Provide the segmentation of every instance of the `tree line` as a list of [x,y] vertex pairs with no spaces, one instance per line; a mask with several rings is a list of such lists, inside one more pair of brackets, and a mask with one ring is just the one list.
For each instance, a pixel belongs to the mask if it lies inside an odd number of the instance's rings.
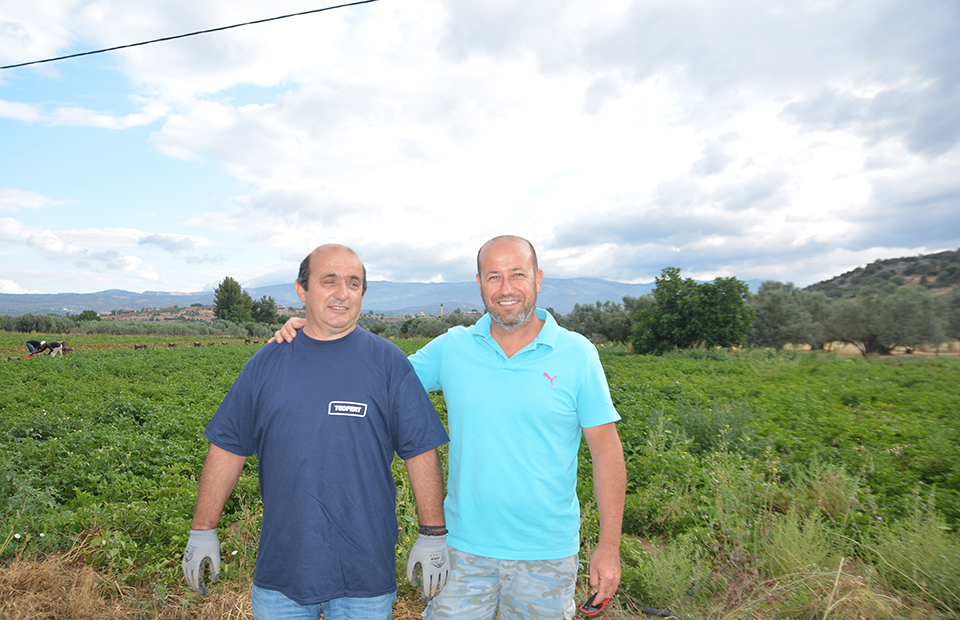
[[629,342],[636,353],[661,354],[677,348],[746,346],[781,349],[787,345],[807,345],[818,351],[836,342],[852,344],[863,354],[889,354],[898,347],[911,352],[924,345],[935,349],[951,339],[960,339],[960,285],[945,295],[932,294],[924,286],[898,287],[894,285],[862,288],[855,299],[833,299],[822,292],[798,289],[791,283],[765,281],[754,295],[750,293],[745,283],[734,278],[718,278],[712,282],[698,283],[689,278],[681,278],[679,269],[671,267],[663,270],[652,293],[638,298],[624,297],[623,304],[612,302],[577,305],[570,314],[557,318],[563,326],[586,336],[596,343]]
[[[817,351],[839,342],[853,345],[863,354],[890,354],[896,347],[911,352],[922,346],[936,348],[951,339],[960,340],[960,285],[947,294],[935,295],[922,286],[900,287],[893,285],[860,288],[856,298],[834,299],[819,291],[799,289],[792,284],[766,280],[753,295],[745,283],[733,277],[698,282],[681,276],[680,269],[668,266],[656,280],[652,293],[638,297],[625,296],[622,303],[607,301],[576,305],[567,316],[548,308],[560,325],[582,334],[595,343],[630,343],[635,353],[660,355],[674,350],[698,347],[754,347],[780,349],[788,345],[806,345]],[[69,331],[100,333],[225,334],[268,338],[282,321],[272,297],[266,296],[255,302],[234,278],[226,277],[215,290],[216,319],[213,325],[198,323],[149,324],[132,321],[102,322],[93,310],[76,315],[30,314],[0,316],[0,330],[30,333],[65,333]],[[474,324],[478,317],[455,311],[442,317],[411,317],[398,325],[363,315],[359,325],[386,338],[435,337],[453,326]]]

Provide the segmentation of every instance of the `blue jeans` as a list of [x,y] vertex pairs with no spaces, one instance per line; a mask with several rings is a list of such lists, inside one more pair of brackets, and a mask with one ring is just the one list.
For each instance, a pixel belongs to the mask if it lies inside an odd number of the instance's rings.
[[343,597],[316,604],[302,605],[289,598],[281,592],[260,588],[254,585],[251,594],[252,607],[255,620],[317,620],[322,612],[326,620],[390,620],[392,613],[392,607],[396,597],[396,591],[383,596],[368,598],[359,598]]

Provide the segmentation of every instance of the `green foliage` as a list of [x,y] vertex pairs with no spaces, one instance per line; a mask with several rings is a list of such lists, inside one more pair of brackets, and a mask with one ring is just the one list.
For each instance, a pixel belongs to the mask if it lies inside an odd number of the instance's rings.
[[623,566],[622,587],[646,606],[674,610],[682,609],[693,599],[698,602],[703,602],[713,586],[710,558],[691,536],[682,536],[669,541],[655,555],[642,551],[637,544],[628,539],[622,547],[622,560]]
[[[6,554],[48,550],[51,540],[67,546],[82,532],[101,529],[94,561],[97,566],[126,573],[131,580],[145,575],[163,582],[176,581],[177,549],[185,540],[196,497],[196,483],[207,446],[201,432],[254,347],[228,347],[123,349],[104,351],[91,350],[58,358],[34,358],[0,366],[5,389],[0,396],[0,448],[5,456],[0,472],[0,519],[8,533],[18,534]],[[258,496],[255,465],[247,468],[235,497],[252,502]],[[229,509],[224,518],[225,526],[237,519]]]
[[69,317],[76,322],[93,321],[99,321],[103,319],[100,316],[96,311],[92,310],[85,310],[75,316]]
[[784,515],[777,515],[769,527],[769,538],[759,546],[764,574],[769,577],[780,577],[799,573],[820,567],[828,567],[833,564],[836,553],[834,541],[823,527],[818,516],[814,514],[803,517],[795,510],[791,509]]
[[960,286],[957,286],[952,289],[947,308],[947,313],[945,329],[945,334],[947,337],[960,340]]
[[887,287],[882,289],[864,289],[857,300],[842,300],[834,304],[829,328],[832,338],[856,346],[863,355],[876,353],[888,355],[898,346],[911,351],[921,344],[938,345],[945,340],[944,327],[945,310],[941,308],[942,302],[920,287],[899,288]]
[[466,326],[474,324],[478,320],[475,316],[458,313],[449,313],[441,318],[421,316],[406,319],[399,328],[383,324],[377,325],[371,330],[386,338],[401,336],[411,338],[433,338],[445,332],[450,328],[456,326]]
[[953,251],[946,251],[927,255],[878,260],[865,267],[859,267],[832,279],[809,286],[806,290],[813,292],[820,292],[833,299],[848,299],[858,297],[864,288],[881,288],[891,283],[901,286],[916,283],[916,277],[921,275],[924,286],[943,288],[960,284],[960,249]]
[[75,322],[69,318],[53,314],[38,314],[27,313],[19,315],[4,315],[2,323],[4,330],[8,332],[21,332],[26,334],[35,333],[64,334],[75,327]]
[[629,339],[632,329],[631,317],[621,304],[608,301],[602,303],[598,300],[594,305],[584,304],[576,304],[572,312],[565,316],[559,321],[562,326],[570,330],[580,333],[596,344],[611,342],[625,343]]
[[748,341],[751,346],[770,347],[779,350],[788,344],[815,343],[822,342],[822,327],[817,324],[801,300],[801,292],[791,283],[785,284],[773,281],[767,281],[762,283],[756,295],[750,297],[749,302],[755,313],[756,317],[748,333]]
[[[105,320],[97,322],[88,322],[80,323],[71,333],[95,335],[134,336],[222,336],[239,337],[247,334],[245,329],[229,321],[216,319],[210,324],[199,322],[152,322],[121,320]],[[71,341],[76,340],[72,336]]]
[[254,302],[248,293],[242,290],[239,282],[230,277],[225,277],[215,290],[214,295],[214,300],[216,308],[216,316],[221,319],[225,319],[238,324],[253,320]]
[[421,317],[417,316],[404,322],[400,331],[409,337],[422,337],[433,338],[446,331],[447,327],[441,320],[431,317]]
[[746,336],[754,317],[754,310],[745,302],[749,292],[746,284],[734,278],[717,278],[711,283],[699,284],[690,278],[682,279],[678,268],[664,268],[653,292],[654,301],[652,307],[639,313],[633,329],[632,345],[637,353],[663,354],[673,349],[684,349],[697,346],[728,347],[746,344]]
[[[768,605],[754,617],[792,617],[784,610],[803,609],[807,618],[830,607],[838,554],[855,555],[859,582],[902,600],[926,601],[942,610],[956,606],[960,513],[960,401],[960,362],[954,357],[843,357],[823,352],[693,349],[661,357],[630,355],[623,346],[599,351],[615,404],[623,419],[618,425],[629,474],[624,523],[622,600],[717,617],[733,617],[716,611],[752,599]],[[130,583],[144,581],[179,588],[179,562],[194,506],[197,480],[207,445],[200,433],[256,346],[167,348],[158,335],[147,350],[132,351],[140,336],[77,335],[78,352],[61,358],[37,358],[0,363],[0,521],[4,526],[0,559],[70,547],[87,532],[95,534],[88,561]],[[254,561],[260,513],[255,458],[251,458],[221,520],[226,581],[249,579]],[[578,489],[582,505],[582,565],[588,564],[599,530],[588,448],[582,445]],[[397,565],[401,573],[416,531],[416,510],[401,461],[394,462],[400,526]],[[429,338],[396,340],[408,356],[428,342]],[[24,334],[0,334],[0,347],[23,347]],[[430,394],[442,418],[446,413],[443,396]],[[930,498],[926,510],[916,511],[917,497]],[[124,344],[122,349],[101,350],[111,342]],[[863,617],[907,617],[892,613]]]
[[252,317],[255,322],[270,325],[282,323],[281,318],[277,311],[275,298],[268,296],[262,296],[260,300],[254,302],[252,309]]
[[890,588],[913,593],[947,611],[960,609],[960,541],[933,511],[921,510],[881,531],[877,543],[869,548],[881,577]]

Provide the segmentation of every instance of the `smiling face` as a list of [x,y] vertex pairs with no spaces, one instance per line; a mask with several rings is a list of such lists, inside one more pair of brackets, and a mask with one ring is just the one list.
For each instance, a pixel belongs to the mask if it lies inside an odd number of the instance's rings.
[[345,336],[355,329],[361,310],[361,304],[364,291],[364,273],[362,264],[357,254],[345,246],[332,245],[318,247],[310,256],[310,269],[305,286],[299,279],[295,284],[299,299],[305,304],[307,322],[303,330],[309,337],[319,340],[335,340]]
[[543,276],[542,270],[537,269],[531,248],[525,240],[513,237],[504,237],[488,242],[480,251],[478,258],[478,273],[477,280],[485,307],[497,327],[508,331],[519,330],[528,325],[535,314],[536,303]]

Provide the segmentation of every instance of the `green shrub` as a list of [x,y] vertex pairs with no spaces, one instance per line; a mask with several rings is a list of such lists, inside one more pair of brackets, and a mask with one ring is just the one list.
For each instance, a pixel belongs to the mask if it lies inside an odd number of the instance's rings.
[[795,510],[790,510],[787,514],[778,516],[770,523],[768,531],[759,549],[762,571],[765,576],[775,578],[828,567],[834,563],[835,552],[830,538],[822,526],[819,516],[815,514],[803,517]]
[[871,549],[879,577],[887,587],[912,593],[946,611],[952,610],[956,613],[960,608],[960,537],[949,529],[937,514],[928,507],[900,521],[891,524],[879,533],[879,539]]
[[661,548],[650,554],[641,548],[639,541],[628,539],[622,544],[623,573],[621,583],[628,596],[643,606],[676,611],[688,607],[691,603],[702,604],[708,596],[719,590],[719,582],[714,578],[710,560],[696,541],[689,537],[680,537],[671,540]]

